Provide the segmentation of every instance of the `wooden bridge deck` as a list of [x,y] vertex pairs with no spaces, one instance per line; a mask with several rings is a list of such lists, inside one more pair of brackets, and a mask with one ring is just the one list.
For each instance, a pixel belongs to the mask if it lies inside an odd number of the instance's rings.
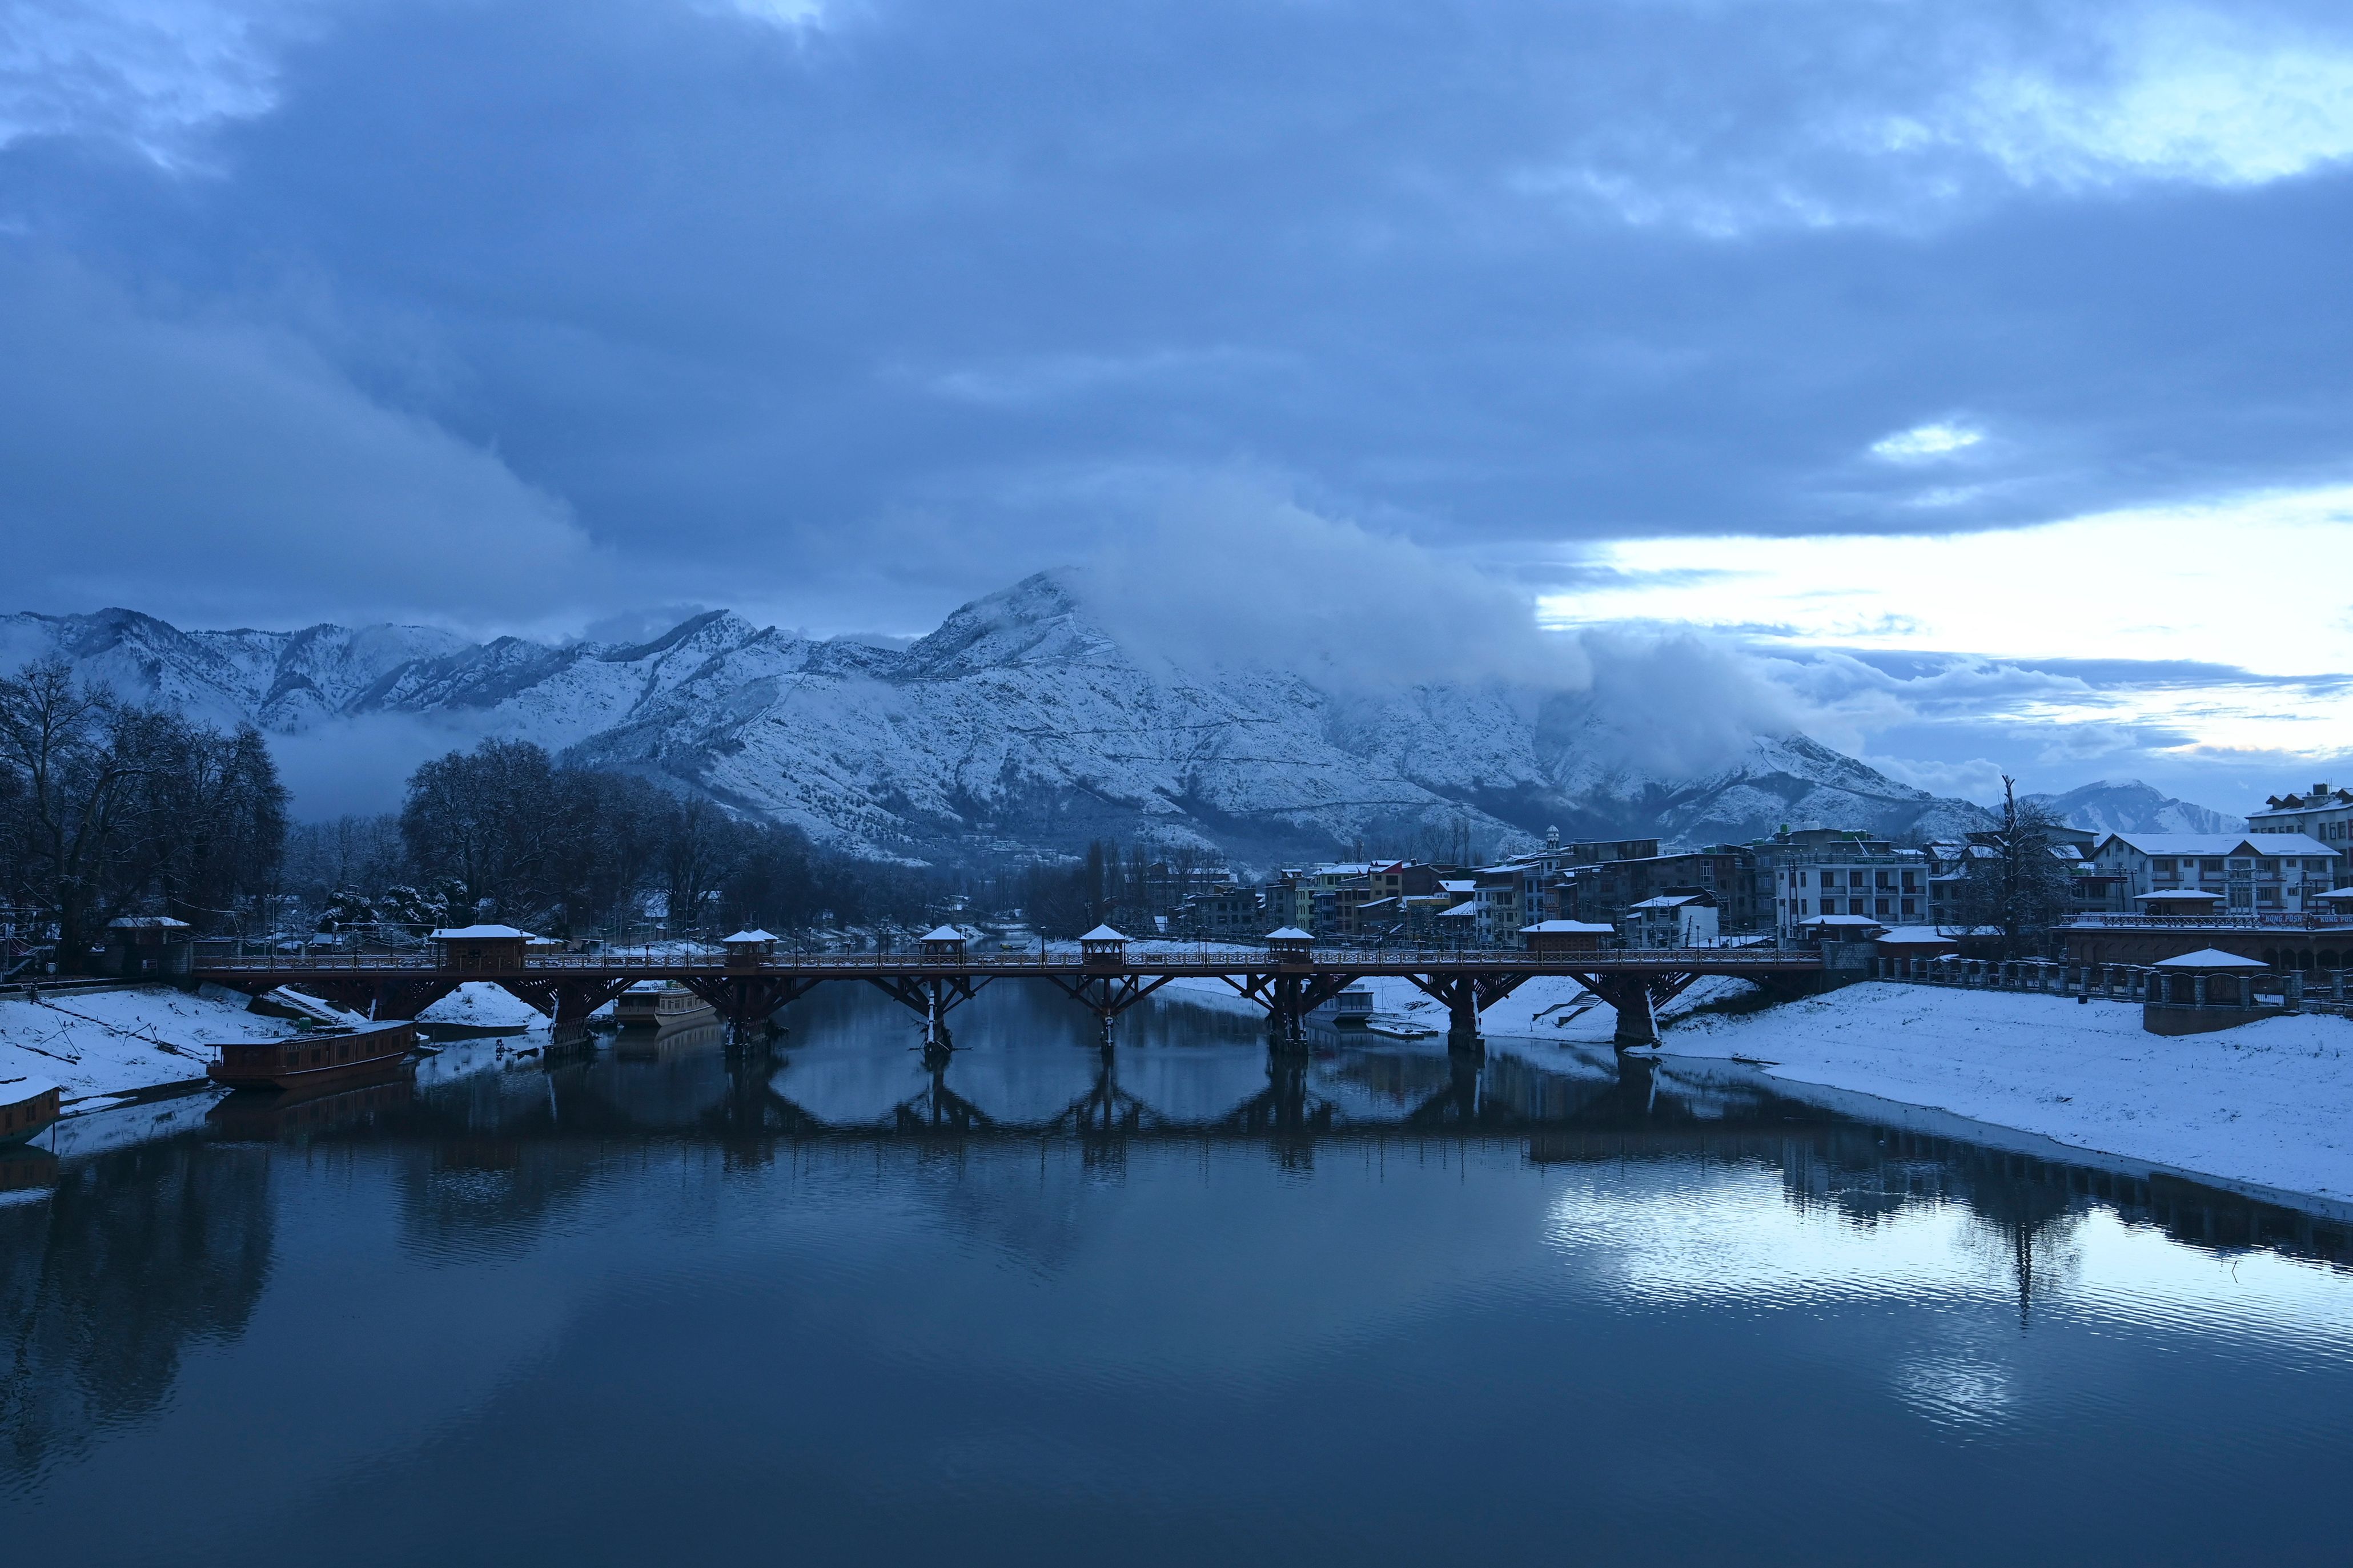
[[885,975],[935,976],[963,973],[1008,978],[1113,973],[1211,978],[1259,973],[1345,973],[1361,977],[1461,972],[1557,975],[1697,972],[1704,973],[1819,973],[1823,963],[1818,952],[1764,947],[1714,947],[1687,949],[1630,950],[1537,956],[1517,949],[1440,950],[1318,948],[1303,959],[1247,952],[1212,952],[1186,948],[1132,952],[1115,963],[1087,959],[1074,952],[983,953],[952,958],[917,953],[776,955],[747,963],[716,957],[617,952],[549,954],[527,958],[518,969],[448,968],[427,954],[357,952],[199,957],[193,967],[203,977],[330,973],[444,974],[469,981],[506,975],[628,976],[633,980],[755,973],[828,979]]
[[1475,1041],[1479,1013],[1535,977],[1574,978],[1617,1010],[1621,1045],[1655,1041],[1655,1007],[1703,975],[1735,975],[1788,988],[1810,984],[1824,969],[1820,953],[1757,946],[1555,953],[1506,950],[1318,949],[1283,953],[1136,943],[1118,955],[1042,949],[1035,952],[776,954],[756,958],[617,952],[544,954],[506,963],[449,963],[436,955],[388,952],[202,957],[193,966],[193,977],[255,993],[286,984],[376,1017],[410,1017],[468,981],[497,984],[558,1020],[582,1020],[633,984],[652,980],[678,981],[713,1005],[740,1032],[825,981],[871,983],[916,1012],[944,1050],[947,1012],[994,980],[1028,979],[1050,983],[1101,1018],[1107,1047],[1118,1015],[1176,979],[1214,979],[1265,1008],[1279,1037],[1297,1041],[1303,1016],[1364,978],[1401,977],[1448,1007],[1452,1038]]

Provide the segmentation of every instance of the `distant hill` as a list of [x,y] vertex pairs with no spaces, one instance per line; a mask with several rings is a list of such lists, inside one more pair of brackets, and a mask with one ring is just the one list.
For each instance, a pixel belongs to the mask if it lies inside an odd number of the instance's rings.
[[2046,806],[2070,826],[2100,833],[2131,832],[2201,834],[2242,832],[2247,826],[2246,819],[2167,795],[2142,782],[2127,781],[2098,781],[2059,795],[2037,794],[2023,798]]
[[1134,653],[1061,575],[1045,573],[960,608],[931,635],[902,649],[850,638],[817,640],[712,611],[646,644],[472,642],[421,628],[314,626],[298,632],[185,631],[128,610],[72,616],[0,616],[0,665],[55,650],[126,694],[286,735],[413,716],[451,721],[450,733],[516,736],[784,823],[850,852],[944,864],[1074,851],[1099,836],[1215,848],[1246,868],[1465,840],[1493,851],[1535,846],[1552,826],[1570,837],[1646,836],[1691,842],[1747,839],[1788,823],[1947,837],[1989,821],[1980,807],[1905,785],[1803,734],[1761,735],[1703,776],[1668,776],[1626,763],[1625,718],[1608,719],[1580,694],[1432,684],[1343,695],[1298,674],[1258,668],[1178,669]]

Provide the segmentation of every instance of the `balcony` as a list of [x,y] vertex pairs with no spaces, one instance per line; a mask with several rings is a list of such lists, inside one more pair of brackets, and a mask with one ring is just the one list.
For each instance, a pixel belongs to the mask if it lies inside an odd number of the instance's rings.
[[2353,914],[2273,911],[2236,911],[2206,916],[2151,916],[2139,914],[2083,913],[2073,916],[2065,924],[2074,928],[2165,930],[2169,929],[2263,929],[2324,931],[2353,929]]

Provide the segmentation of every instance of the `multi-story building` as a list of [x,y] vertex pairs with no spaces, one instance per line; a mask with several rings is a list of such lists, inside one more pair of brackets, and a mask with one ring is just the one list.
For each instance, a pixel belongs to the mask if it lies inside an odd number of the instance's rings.
[[1689,948],[1713,944],[1719,935],[1718,910],[1714,895],[1702,889],[1688,888],[1668,891],[1639,902],[1630,909],[1622,931],[1629,947],[1637,949]]
[[1333,930],[1338,934],[1355,937],[1400,935],[1406,900],[1430,897],[1438,892],[1442,873],[1453,868],[1402,860],[1372,864],[1362,875],[1348,877],[1333,889]]
[[2265,809],[2248,814],[2249,832],[2261,835],[2302,834],[2342,851],[2353,839],[2353,792],[2322,783],[2315,784],[2308,794],[2268,796]]
[[1518,945],[1522,927],[1544,917],[1540,908],[1532,913],[1527,893],[1531,879],[1540,875],[1530,867],[1517,864],[1482,868],[1473,872],[1471,903],[1474,945],[1492,947]]
[[1194,895],[1183,901],[1172,924],[1179,935],[1208,940],[1234,940],[1259,935],[1271,927],[1256,889],[1229,886],[1211,892]]
[[1546,880],[1544,887],[1549,914],[1558,918],[1622,925],[1630,910],[1645,900],[1676,889],[1699,889],[1710,893],[1725,931],[1745,931],[1759,928],[1756,855],[1746,846],[1721,845],[1646,857],[1628,857],[1577,867]]
[[2220,895],[2219,910],[2223,915],[2242,917],[2313,912],[2322,909],[2316,896],[2336,887],[2344,858],[2337,850],[2306,834],[2271,831],[2241,835],[2110,834],[2100,842],[2092,858],[2094,866],[2124,878],[2129,900],[2170,891],[2196,891]]
[[1760,860],[1769,861],[1775,928],[1786,937],[1796,937],[1810,920],[1827,915],[1865,917],[1891,925],[1916,924],[1929,919],[1928,858],[1921,850],[1897,849],[1888,841],[1842,830],[1801,830],[1758,842]]

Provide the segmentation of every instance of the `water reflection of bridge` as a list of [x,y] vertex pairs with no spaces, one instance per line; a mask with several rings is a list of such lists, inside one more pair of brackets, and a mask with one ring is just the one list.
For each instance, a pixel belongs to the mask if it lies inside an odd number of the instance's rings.
[[817,1116],[792,1096],[794,1069],[719,1052],[648,1064],[596,1062],[474,1073],[440,1082],[359,1085],[312,1097],[225,1100],[206,1124],[58,1162],[20,1151],[21,1180],[51,1188],[47,1200],[0,1205],[0,1319],[13,1325],[12,1371],[0,1375],[0,1473],[28,1474],[102,1426],[154,1409],[168,1394],[185,1346],[240,1332],[269,1276],[273,1243],[276,1143],[307,1166],[324,1161],[388,1169],[401,1196],[402,1232],[418,1247],[521,1252],[658,1150],[738,1174],[838,1157],[847,1166],[900,1152],[934,1168],[968,1157],[979,1165],[1061,1145],[1098,1170],[1156,1149],[1261,1150],[1286,1170],[1309,1166],[1322,1151],[1362,1147],[1514,1155],[1536,1166],[1581,1168],[1598,1184],[1661,1163],[1770,1173],[1785,1203],[1868,1229],[1936,1205],[1961,1208],[2013,1279],[2024,1315],[2063,1268],[2075,1227],[2097,1210],[2222,1257],[2252,1248],[2353,1268],[2353,1225],[2160,1174],[2028,1155],[1842,1117],[1744,1083],[1701,1088],[1660,1077],[1650,1063],[1563,1052],[1559,1070],[1500,1055],[1480,1064],[1434,1052],[1355,1050],[1290,1066],[1219,1047],[1242,1091],[1196,1115],[1080,1054],[1091,1069],[1036,1116],[992,1094],[963,1057],[944,1071],[904,1074],[913,1086],[882,1114],[852,1122]]

